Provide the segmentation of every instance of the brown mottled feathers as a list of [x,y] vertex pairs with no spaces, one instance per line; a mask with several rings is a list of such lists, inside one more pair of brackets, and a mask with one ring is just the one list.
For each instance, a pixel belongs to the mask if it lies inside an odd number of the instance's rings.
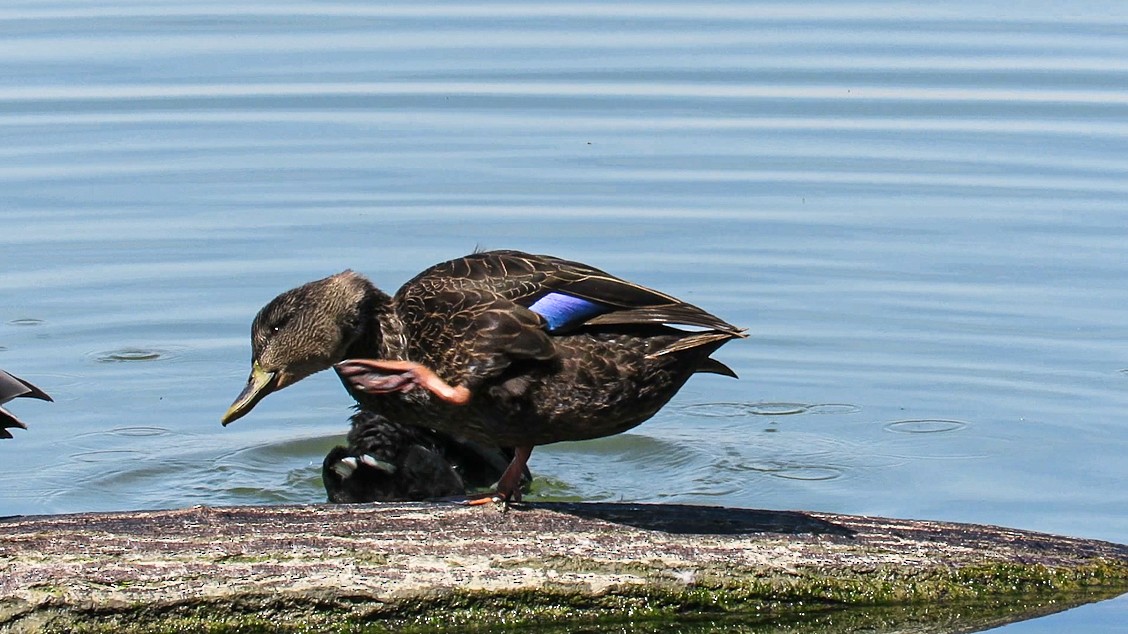
[[[397,363],[353,367],[339,376],[361,407],[398,424],[419,426],[488,445],[516,448],[519,468],[534,445],[614,435],[644,422],[665,405],[694,373],[736,374],[709,356],[729,340],[746,337],[744,331],[695,306],[581,263],[515,251],[479,252],[429,267],[389,296],[351,270],[286,291],[266,305],[252,323],[252,370],[246,386],[221,420],[226,424],[246,414],[266,395],[349,358]],[[395,367],[421,366],[452,389],[456,385],[467,397],[457,403],[436,397],[437,392],[416,386]],[[370,385],[407,387],[368,391]]]
[[516,251],[491,251],[474,254],[430,267],[405,284],[397,294],[397,299],[417,298],[425,306],[444,306],[450,300],[444,291],[467,293],[473,289],[525,306],[548,291],[558,291],[613,307],[616,311],[588,320],[588,324],[621,324],[662,323],[701,327],[737,334],[743,331],[699,308],[662,293],[621,279],[586,264],[548,256],[536,256]]
[[[488,251],[432,266],[402,286],[393,300],[408,329],[408,348],[424,363],[436,369],[445,379],[473,385],[497,374],[514,361],[524,359],[548,360],[555,355],[553,336],[587,328],[674,325],[711,329],[705,337],[690,337],[654,354],[663,354],[711,342],[744,336],[743,331],[699,308],[662,293],[615,277],[590,265],[548,256],[538,256],[515,251]],[[602,305],[607,311],[555,330],[547,324],[545,318],[529,309],[537,300],[554,291]],[[716,361],[707,364],[700,370],[736,376]]]

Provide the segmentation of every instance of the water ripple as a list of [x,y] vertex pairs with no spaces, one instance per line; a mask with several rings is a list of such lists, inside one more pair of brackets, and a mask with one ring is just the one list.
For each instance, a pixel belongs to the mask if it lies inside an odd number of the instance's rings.
[[792,480],[817,481],[835,480],[843,477],[846,470],[842,467],[824,464],[809,464],[781,461],[764,461],[743,465],[747,470],[759,472],[775,477]]
[[791,415],[807,413],[811,406],[798,403],[778,403],[763,402],[745,405],[745,408],[749,414],[763,416],[774,416]]
[[861,411],[860,407],[855,405],[838,403],[810,404],[786,402],[755,402],[749,403],[731,402],[693,404],[682,407],[680,410],[693,416],[719,418],[727,418],[747,416],[784,416],[806,414],[836,414],[840,415],[851,414]]
[[703,403],[684,406],[681,411],[694,416],[720,418],[737,417],[749,415],[747,404],[743,403]]
[[150,426],[125,426],[103,431],[89,432],[73,436],[74,439],[93,438],[104,436],[131,437],[145,437],[164,436],[174,433],[170,430],[162,427]]
[[144,459],[146,455],[144,452],[133,450],[96,450],[71,454],[69,458],[81,462],[95,463],[108,462],[123,462]]
[[108,351],[90,353],[89,356],[99,363],[146,362],[162,360],[170,360],[179,357],[182,351],[156,348],[126,347]]
[[964,429],[970,424],[963,421],[943,419],[913,419],[894,421],[886,424],[884,428],[888,431],[896,433],[913,434],[931,434],[956,432]]
[[444,81],[438,82],[417,81],[413,82],[328,82],[220,84],[116,85],[54,87],[50,86],[12,87],[3,93],[0,103],[123,100],[246,98],[287,98],[356,96],[371,97],[422,95],[467,95],[560,97],[579,96],[609,97],[770,99],[907,102],[971,102],[1090,105],[1128,105],[1128,94],[1121,90],[1027,89],[924,87],[899,86],[895,88],[830,85],[731,85],[701,82],[651,82],[633,81],[607,82],[531,81]]

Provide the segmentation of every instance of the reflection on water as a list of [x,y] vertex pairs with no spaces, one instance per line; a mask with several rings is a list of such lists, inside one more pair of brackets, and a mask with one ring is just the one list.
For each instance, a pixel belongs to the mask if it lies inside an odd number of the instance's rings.
[[320,459],[344,436],[350,403],[334,376],[320,374],[273,395],[231,428],[217,420],[246,380],[250,319],[277,292],[346,268],[360,269],[389,291],[430,264],[482,248],[517,248],[578,259],[699,304],[751,333],[718,354],[742,379],[698,375],[656,418],[620,437],[536,449],[534,498],[688,502],[961,520],[1128,541],[1127,345],[1128,235],[1123,203],[1128,184],[1128,18],[1123,3],[859,3],[442,4],[342,2],[314,7],[283,2],[77,5],[49,1],[0,7],[0,254],[0,366],[43,387],[56,402],[19,404],[30,429],[0,443],[0,514],[321,500]]
[[[843,609],[826,606],[804,606],[794,611],[774,610],[769,614],[737,615],[682,615],[650,620],[613,621],[597,623],[562,622],[550,625],[539,625],[529,629],[540,634],[712,634],[718,632],[738,634],[837,634],[843,632],[865,632],[869,634],[939,634],[993,630],[1009,623],[1025,623],[1008,628],[1002,631],[1055,631],[1038,629],[1037,622],[1025,621],[1038,616],[1054,615],[1076,606],[1076,602],[1035,600],[998,605],[967,603],[921,606],[877,606]],[[1092,632],[1114,633],[1118,624],[1103,619],[1093,622]],[[1111,603],[1125,603],[1124,597],[1085,609],[1095,611]],[[512,626],[497,629],[485,628],[482,633],[513,631]],[[1062,618],[1051,616],[1048,621]]]

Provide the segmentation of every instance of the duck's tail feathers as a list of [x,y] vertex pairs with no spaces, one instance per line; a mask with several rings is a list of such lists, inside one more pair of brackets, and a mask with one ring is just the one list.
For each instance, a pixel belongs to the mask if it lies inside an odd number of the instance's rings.
[[740,378],[733,370],[723,363],[712,358],[706,358],[704,362],[694,371],[697,373],[709,373],[721,375],[736,379]]
[[[742,331],[730,332],[707,331],[698,333],[692,333],[661,349],[648,355],[652,358],[664,355],[696,349],[709,354],[731,339],[745,336]],[[698,371],[714,371],[720,369],[710,365],[708,369]],[[719,365],[724,366],[718,362],[713,362]],[[727,373],[733,373],[729,369]],[[724,374],[726,372],[718,372]]]
[[692,305],[682,304],[678,305],[651,306],[613,311],[592,318],[586,321],[584,325],[661,324],[691,326],[705,328],[722,333],[727,337],[745,337],[744,330],[728,323],[715,316]]

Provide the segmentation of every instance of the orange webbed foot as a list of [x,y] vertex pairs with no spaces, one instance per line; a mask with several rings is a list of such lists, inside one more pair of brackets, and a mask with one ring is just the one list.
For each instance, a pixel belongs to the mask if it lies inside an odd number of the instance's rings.
[[339,376],[356,390],[366,393],[379,394],[409,391],[418,387],[428,390],[444,401],[457,405],[462,405],[468,402],[471,396],[470,390],[463,386],[451,386],[443,380],[430,368],[415,362],[399,360],[349,359],[338,363],[334,367]]

